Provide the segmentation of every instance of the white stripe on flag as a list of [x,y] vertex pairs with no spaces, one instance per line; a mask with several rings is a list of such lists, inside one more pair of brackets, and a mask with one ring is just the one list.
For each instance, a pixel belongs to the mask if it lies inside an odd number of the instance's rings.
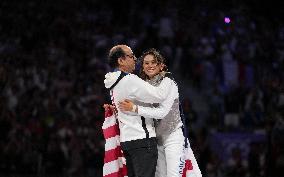
[[116,172],[118,172],[120,167],[121,169],[123,166],[123,159],[124,158],[120,157],[118,159],[104,164],[103,171],[103,176]]
[[108,150],[114,149],[119,145],[120,145],[119,139],[120,137],[121,136],[117,135],[114,137],[106,139],[105,146],[105,151],[110,151]]
[[105,129],[112,126],[116,124],[116,119],[113,114],[112,116],[105,118],[102,128],[103,129]]

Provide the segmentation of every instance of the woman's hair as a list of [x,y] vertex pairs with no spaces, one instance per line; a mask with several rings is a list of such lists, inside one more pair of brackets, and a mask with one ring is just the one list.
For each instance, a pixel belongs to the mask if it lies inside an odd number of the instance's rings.
[[147,55],[151,55],[153,56],[157,63],[158,64],[163,64],[164,66],[162,71],[167,71],[167,67],[165,63],[166,63],[165,58],[161,55],[159,51],[153,48],[146,50],[142,55],[140,58],[141,58],[141,64],[140,73],[140,77],[144,80],[149,79],[149,78],[143,70],[143,65],[144,59]]

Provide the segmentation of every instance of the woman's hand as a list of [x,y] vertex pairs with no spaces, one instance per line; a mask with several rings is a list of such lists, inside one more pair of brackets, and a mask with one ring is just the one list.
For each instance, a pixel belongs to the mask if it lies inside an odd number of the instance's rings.
[[132,111],[134,106],[134,103],[132,101],[125,99],[127,100],[125,100],[121,102],[120,101],[118,106],[121,111]]

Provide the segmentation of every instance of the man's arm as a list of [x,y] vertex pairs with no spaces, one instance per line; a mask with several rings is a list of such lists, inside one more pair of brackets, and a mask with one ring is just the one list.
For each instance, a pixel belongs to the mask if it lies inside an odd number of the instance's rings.
[[166,99],[171,90],[174,83],[170,78],[166,77],[162,80],[161,84],[157,87],[151,85],[135,75],[127,75],[129,84],[125,89],[127,89],[129,93],[129,96],[131,100],[135,100],[146,103],[160,103]]

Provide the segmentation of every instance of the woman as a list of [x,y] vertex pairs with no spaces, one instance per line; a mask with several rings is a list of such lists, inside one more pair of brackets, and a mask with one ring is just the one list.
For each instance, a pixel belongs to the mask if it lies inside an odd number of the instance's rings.
[[[120,110],[125,112],[131,114],[135,113],[146,118],[157,119],[155,123],[157,139],[158,141],[158,158],[156,172],[156,177],[176,177],[181,176],[183,172],[184,163],[184,148],[185,138],[183,134],[182,128],[183,124],[180,114],[179,105],[179,97],[178,88],[176,84],[173,79],[175,86],[171,91],[166,100],[162,103],[160,105],[140,103],[136,102],[134,103],[129,100],[127,100],[120,102],[119,107]],[[141,77],[152,85],[157,86],[160,84],[165,76],[169,77],[170,73],[166,73],[166,67],[163,56],[155,49],[151,49],[142,54],[142,66]]]

